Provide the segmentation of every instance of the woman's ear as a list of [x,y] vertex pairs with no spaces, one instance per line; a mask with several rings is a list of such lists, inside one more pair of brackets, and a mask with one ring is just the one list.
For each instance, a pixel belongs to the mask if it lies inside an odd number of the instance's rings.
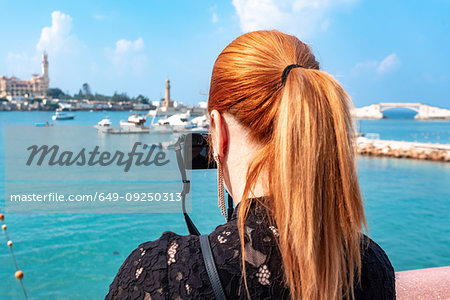
[[211,123],[213,134],[213,148],[216,154],[221,158],[225,156],[227,150],[228,144],[228,130],[226,121],[222,114],[221,114],[216,110],[212,110],[210,115]]

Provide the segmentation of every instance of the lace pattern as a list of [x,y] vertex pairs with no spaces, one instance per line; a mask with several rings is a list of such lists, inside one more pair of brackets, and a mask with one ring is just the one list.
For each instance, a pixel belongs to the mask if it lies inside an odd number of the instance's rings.
[[[106,299],[214,299],[214,294],[204,264],[198,237],[194,236],[180,236],[172,232],[166,232],[157,240],[144,243],[134,250],[122,265],[112,283]],[[251,299],[289,299],[289,293],[283,282],[283,273],[280,253],[277,248],[275,239],[278,235],[278,230],[268,222],[266,213],[260,206],[253,206],[245,228],[245,253],[247,281]],[[225,293],[229,299],[247,299],[245,288],[241,275],[241,250],[238,233],[236,209],[235,213],[229,222],[216,228],[210,235],[210,242],[217,268]],[[395,299],[395,292],[394,271],[385,253],[376,243],[365,237],[363,243],[364,253],[362,259],[362,271],[361,284],[355,287],[355,293],[356,299]]]

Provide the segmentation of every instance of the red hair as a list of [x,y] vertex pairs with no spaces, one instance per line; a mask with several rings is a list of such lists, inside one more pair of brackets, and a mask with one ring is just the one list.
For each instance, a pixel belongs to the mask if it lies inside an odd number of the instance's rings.
[[[261,174],[268,174],[269,204],[270,215],[279,232],[278,245],[282,258],[285,281],[293,299],[340,299],[344,296],[352,297],[354,284],[360,276],[361,265],[360,244],[362,229],[366,224],[356,171],[352,124],[349,109],[352,100],[331,75],[319,70],[319,65],[308,46],[295,37],[276,31],[257,31],[242,35],[228,45],[217,58],[212,74],[208,106],[209,111],[230,112],[241,125],[249,130],[250,138],[263,146],[254,156],[247,172],[245,189],[240,204],[238,224],[242,249],[243,275],[245,280],[244,226],[252,199],[252,190]],[[289,64],[300,64],[304,68],[295,68],[290,71],[285,83],[281,83],[282,72]]]

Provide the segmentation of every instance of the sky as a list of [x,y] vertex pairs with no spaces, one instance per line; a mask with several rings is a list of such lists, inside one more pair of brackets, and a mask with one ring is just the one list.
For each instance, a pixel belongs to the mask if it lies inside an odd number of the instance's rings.
[[21,1],[0,0],[0,75],[30,79],[32,73],[41,73],[41,55],[45,51],[49,54],[50,85],[72,94],[78,92],[84,82],[90,83],[91,91],[109,95],[124,92],[131,96],[142,94],[154,101],[164,97],[165,78],[171,79],[171,96],[175,100],[190,104],[206,101],[212,67],[217,56],[229,42],[245,32],[262,29],[276,29],[296,36],[311,46],[323,70],[330,73],[342,84],[357,107],[382,102],[417,102],[450,108],[450,17],[450,0],[411,1],[381,0],[269,0],[123,1]]

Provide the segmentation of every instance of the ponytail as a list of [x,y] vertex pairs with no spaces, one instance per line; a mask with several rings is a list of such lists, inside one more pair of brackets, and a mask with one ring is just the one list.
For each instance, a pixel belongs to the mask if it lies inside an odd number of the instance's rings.
[[[268,178],[269,201],[265,202],[270,220],[278,230],[277,244],[282,258],[285,282],[293,299],[330,299],[353,298],[355,282],[359,281],[361,270],[360,241],[363,228],[366,224],[356,171],[351,118],[349,110],[350,98],[340,85],[327,73],[320,71],[308,47],[294,37],[273,31],[248,33],[253,37],[246,39],[244,35],[227,47],[215,63],[211,85],[209,110],[228,106],[228,111],[233,111],[239,122],[249,128],[256,140],[263,141],[263,146],[255,155],[247,173],[247,178],[238,216],[238,225],[241,247],[244,280],[246,288],[244,242],[245,224],[249,211],[253,196],[252,191],[259,177]],[[294,60],[279,61],[278,76],[273,76],[268,72],[264,73],[265,66],[258,65],[257,74],[264,74],[250,79],[242,75],[247,69],[243,68],[237,71],[243,79],[234,84],[219,80],[225,71],[238,69],[229,54],[227,60],[223,55],[230,53],[237,57],[239,47],[248,47],[243,52],[250,62],[253,56],[260,61],[262,54],[271,52],[263,47],[270,47],[275,43],[284,44],[282,48],[300,50]],[[270,77],[276,83],[284,67],[292,63],[301,64],[307,68],[292,68],[283,85],[273,84],[261,92],[261,87]],[[249,53],[248,41],[255,41],[254,47],[264,49],[257,53]],[[227,95],[234,103],[219,100],[219,96],[225,96],[225,90]],[[239,113],[245,107],[246,114]],[[261,98],[256,95],[270,95]],[[254,107],[253,115],[248,113]],[[226,52],[230,47],[235,51]],[[270,124],[264,127],[268,119]]]

